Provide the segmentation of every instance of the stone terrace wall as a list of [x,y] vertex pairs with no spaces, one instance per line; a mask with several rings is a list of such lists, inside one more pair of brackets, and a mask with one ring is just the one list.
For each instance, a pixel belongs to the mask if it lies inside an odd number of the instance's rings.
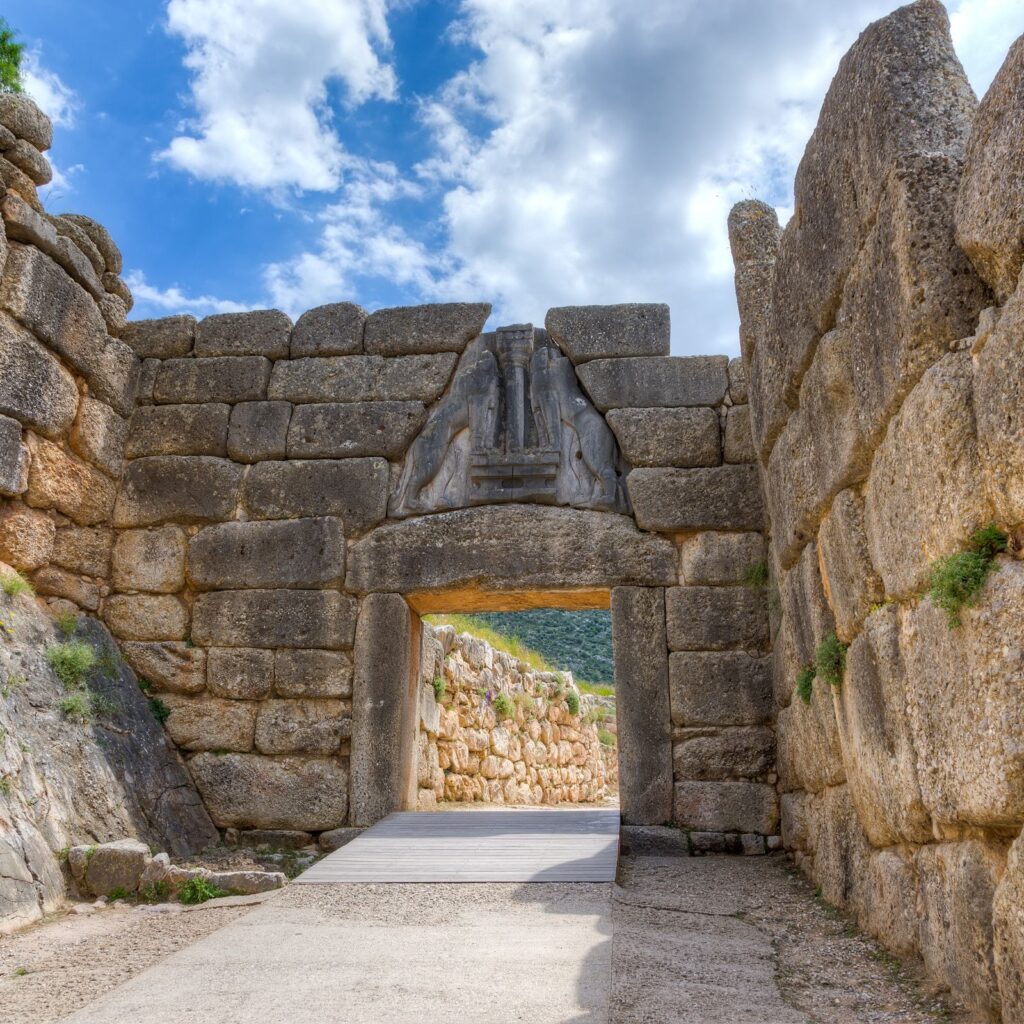
[[[526,805],[600,802],[617,791],[618,766],[615,742],[601,743],[600,730],[615,737],[614,701],[579,693],[569,673],[542,672],[468,634],[457,634],[452,626],[433,627],[424,623],[417,742],[417,808],[431,810],[440,801],[483,801]],[[509,698],[510,706],[504,713],[495,705],[499,692]],[[575,715],[565,698],[573,692],[580,701]],[[443,689],[438,700],[434,680],[443,680]]]
[[[797,174],[794,217],[780,234],[773,210],[761,203],[740,203],[730,218],[744,357],[749,370],[754,444],[759,453],[770,522],[773,584],[778,596],[774,665],[783,841],[828,900],[852,911],[863,926],[899,953],[921,952],[932,976],[989,1020],[1024,1021],[1024,838],[1024,691],[1024,401],[1024,286],[1019,283],[1024,254],[1024,40],[1019,40],[979,109],[951,47],[946,12],[935,0],[919,0],[871,26],[842,61]],[[966,549],[973,531],[993,521],[1011,536],[1011,546],[956,629],[926,596],[933,561]],[[814,663],[817,646],[833,632],[848,648],[840,687],[816,678],[808,704],[793,695],[799,672]]]

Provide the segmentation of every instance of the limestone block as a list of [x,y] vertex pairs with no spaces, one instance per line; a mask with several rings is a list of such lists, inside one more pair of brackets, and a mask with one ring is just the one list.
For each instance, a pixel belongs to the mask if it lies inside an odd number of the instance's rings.
[[129,430],[129,421],[119,415],[107,404],[85,396],[80,403],[77,415],[68,440],[73,451],[114,478],[119,477],[122,471],[124,452]]
[[810,845],[814,852],[812,879],[820,885],[822,897],[833,905],[856,913],[871,899],[868,875],[872,850],[860,826],[846,786],[834,786],[826,790],[809,802],[808,829],[811,834]]
[[427,403],[434,401],[444,391],[459,358],[454,352],[432,355],[411,355],[388,358],[377,355],[360,355],[324,358],[307,358],[282,361],[274,366],[268,390],[269,398],[297,403],[335,403],[417,401]]
[[760,200],[745,200],[733,206],[728,217],[728,234],[733,261],[737,266],[748,263],[772,262],[777,257],[781,232],[776,211],[773,207]]
[[351,823],[358,825],[369,825],[402,806],[404,787],[402,754],[403,746],[403,717],[412,671],[411,613],[404,599],[397,593],[370,594],[361,601],[356,637],[354,661],[351,778]]
[[[791,410],[785,400],[785,350],[778,340],[769,335],[767,324],[761,324],[747,333],[743,332],[741,319],[741,342],[750,347],[759,336],[758,342],[748,355],[749,363],[748,380],[752,442],[761,462],[766,465],[775,445],[791,414]],[[765,271],[769,291],[757,308],[759,319],[767,321],[771,307],[771,276]],[[757,285],[765,287],[764,283],[758,280]]]
[[1024,242],[1019,229],[1024,209],[1024,161],[1019,144],[1024,128],[1024,39],[1018,39],[1011,47],[1005,61],[978,108],[967,146],[966,161],[956,205],[956,240],[970,258],[977,271],[992,289],[1001,304],[1015,291],[1024,261]]
[[148,679],[156,690],[185,694],[200,693],[205,688],[207,653],[201,648],[193,647],[182,641],[150,642],[123,641],[119,646],[124,657],[140,679]]
[[46,151],[52,146],[52,125],[50,120],[27,95],[15,93],[0,94],[0,124],[9,129],[15,136],[28,142],[39,151]]
[[738,584],[743,582],[751,570],[765,562],[766,544],[763,534],[751,532],[731,533],[705,531],[686,538],[680,547],[680,582],[689,586],[717,586]]
[[757,470],[754,466],[738,465],[692,469],[635,469],[627,476],[627,484],[637,523],[642,529],[669,532],[704,530],[760,530],[764,522],[764,510]]
[[127,307],[119,295],[104,293],[97,299],[97,305],[106,324],[106,328],[116,339],[126,326]]
[[674,652],[669,657],[669,679],[672,723],[678,726],[716,725],[721,726],[749,726],[766,724],[771,714],[771,680],[769,659],[752,657],[744,652]]
[[316,307],[303,313],[296,322],[291,335],[290,352],[291,360],[312,356],[341,356],[361,353],[363,348],[363,332],[367,314],[363,308],[351,302],[340,302]]
[[80,883],[85,891],[91,894],[108,896],[116,890],[133,893],[137,888],[150,853],[148,845],[136,839],[123,839],[94,846],[74,847],[69,853],[69,865],[72,860],[71,853],[75,853],[74,862],[82,865]]
[[193,607],[193,640],[206,646],[290,648],[316,647],[329,649],[348,648],[352,646],[355,628],[356,602],[350,597],[331,591],[247,590],[206,593],[198,596]]
[[244,401],[263,400],[266,396],[271,366],[270,360],[260,356],[227,356],[202,359],[186,358],[165,360],[159,367],[154,384],[153,396],[156,404],[214,403],[221,402],[231,404]]
[[1019,741],[1024,732],[1024,703],[1020,698],[1020,681],[1024,676],[1024,563],[1000,557],[997,569],[982,589],[976,608],[963,611],[961,628],[949,629],[945,615],[925,599],[902,614],[900,644],[906,668],[907,708],[918,761],[918,772],[924,803],[937,822],[1016,830],[1024,819],[1024,749]]
[[195,317],[187,314],[137,321],[128,324],[120,339],[130,346],[141,359],[155,358],[162,360],[189,355],[192,350],[197,322]]
[[614,305],[557,307],[547,310],[544,328],[575,366],[594,359],[621,357],[668,356],[670,348],[670,313],[668,305],[631,303]]
[[139,641],[169,640],[184,640],[188,635],[188,609],[178,597],[167,595],[138,594],[134,595],[115,595],[104,601],[103,618],[110,629],[119,639]]
[[274,651],[255,648],[214,648],[209,649],[207,656],[207,687],[215,696],[241,700],[261,700],[269,695],[274,685]]
[[748,383],[746,369],[742,358],[737,357],[730,360],[728,369],[729,385],[728,395],[734,405],[743,405],[748,403]]
[[616,711],[621,773],[619,783],[623,820],[630,824],[663,824],[670,820],[672,809],[672,751],[670,725],[667,644],[665,637],[664,591],[660,588],[616,587],[612,592],[612,626],[614,669],[618,698]]
[[594,360],[579,367],[577,372],[580,382],[601,413],[614,408],[634,408],[696,406],[716,406],[725,398],[728,385],[728,358],[724,356],[702,356],[680,357],[634,357]]
[[339,584],[344,578],[346,547],[341,519],[324,517],[281,521],[226,523],[207,527],[192,537],[189,543],[188,580],[198,590],[227,589],[260,589],[329,587]]
[[28,487],[29,453],[28,448],[22,444],[22,428],[21,423],[6,416],[0,415],[0,495],[11,497],[22,494]]
[[35,186],[31,179],[18,167],[0,154],[0,179],[8,192],[16,194],[35,211],[40,214],[44,213],[44,209]]
[[757,456],[753,444],[751,432],[749,405],[740,405],[729,408],[726,415],[723,452],[725,463],[757,463]]
[[336,458],[381,456],[392,459],[400,458],[419,431],[426,417],[424,406],[418,402],[379,402],[297,405],[291,417],[287,439],[288,458]]
[[918,851],[916,858],[919,879],[920,947],[928,973],[953,990],[966,1005],[991,1020],[1000,1020],[1000,1003],[994,957],[993,901],[998,881],[1005,869],[1006,857],[1004,850],[977,842],[931,844]]
[[155,529],[127,530],[119,533],[113,546],[112,557],[112,582],[115,589],[123,591],[145,591],[155,593],[175,593],[183,588],[186,541],[185,532],[176,526]]
[[288,358],[289,342],[292,325],[290,318],[279,310],[270,309],[236,313],[215,314],[205,318],[198,323],[195,330],[194,355],[200,357],[263,356],[272,359]]
[[142,363],[139,374],[139,382],[137,392],[137,406],[153,405],[153,392],[157,371],[162,364],[161,360],[153,358],[147,358]]
[[702,734],[705,730],[694,730],[698,735],[686,736],[675,743],[673,753],[674,776],[678,779],[703,780],[722,780],[732,778],[758,778],[774,769],[775,739],[773,729],[760,727],[725,728],[712,734]]
[[834,614],[837,635],[845,642],[850,642],[873,605],[884,601],[884,588],[871,560],[864,524],[864,501],[856,489],[846,489],[837,495],[827,516],[823,519],[818,537],[818,549],[822,582],[828,603]]
[[246,478],[242,494],[242,505],[250,519],[279,519],[303,516],[335,516],[341,518],[349,535],[362,533],[381,522],[386,513],[389,472],[387,461],[380,459],[347,459],[335,461],[290,461],[263,463],[253,466]]
[[337,828],[345,823],[348,810],[348,772],[343,762],[332,758],[270,758],[253,754],[225,754],[201,753],[189,760],[189,768],[211,817],[219,827],[283,828],[317,831]]
[[623,458],[632,466],[695,467],[720,465],[721,459],[721,444],[718,414],[711,408],[678,408],[674,409],[613,409],[607,415],[607,421],[617,438]]
[[865,495],[865,526],[872,560],[890,596],[903,599],[912,597],[927,587],[932,561],[961,549],[971,533],[991,520],[991,513],[985,498],[974,427],[971,355],[967,352],[950,353],[925,373],[889,426],[888,431],[874,458]]
[[185,697],[168,695],[165,700],[171,712],[165,723],[165,729],[172,740],[181,750],[192,751],[212,750],[245,752],[252,749],[257,710],[256,705],[248,702],[209,698],[196,700]]
[[240,403],[231,409],[230,423],[227,441],[227,452],[233,460],[247,463],[254,463],[266,460],[284,459],[286,455],[286,440],[292,409],[288,402],[269,401]]
[[18,138],[13,147],[4,151],[4,157],[21,169],[32,181],[35,185],[40,186],[48,184],[52,179],[52,170],[49,163],[36,148],[24,140]]
[[20,572],[29,572],[49,563],[56,530],[52,518],[25,505],[8,503],[0,507],[0,560],[7,563]]
[[1024,839],[1018,837],[1010,847],[1006,869],[997,885],[993,906],[994,960],[1001,998],[1003,1021],[1016,1024],[1024,1019],[1024,907]]
[[365,324],[363,340],[364,350],[369,354],[397,355],[446,352],[462,352],[469,341],[480,334],[491,311],[490,303],[448,303],[384,309],[371,313]]
[[93,528],[72,526],[61,527],[55,534],[53,548],[50,560],[55,564],[70,571],[94,577],[106,577],[109,571],[113,538],[111,529],[100,527]]
[[280,697],[334,697],[351,698],[352,692],[353,668],[351,658],[346,654],[334,651],[293,649],[276,651],[274,655],[274,691]]
[[987,494],[997,520],[1013,526],[1024,524],[1024,382],[1019,371],[1024,353],[1024,288],[1019,288],[1003,309],[997,326],[982,350],[975,358],[974,401],[979,453]]
[[38,508],[53,508],[65,515],[79,525],[93,525],[108,520],[114,504],[116,488],[113,482],[97,470],[73,456],[57,445],[40,437],[29,435],[28,444],[31,454],[28,489],[25,493],[25,503]]
[[666,590],[667,633],[669,648],[674,651],[706,650],[713,651],[736,649],[758,652],[766,648],[769,638],[766,602],[761,592],[749,587],[677,587]]
[[132,416],[129,436],[125,454],[129,458],[170,455],[215,456],[226,456],[229,417],[232,407],[221,403],[201,404],[159,405],[137,408]]
[[901,956],[912,956],[919,953],[919,924],[916,905],[918,884],[915,864],[907,848],[895,847],[870,854],[865,888],[868,895],[858,908],[858,918],[860,925],[890,950]]
[[779,665],[785,674],[784,685],[791,694],[801,668],[814,665],[816,649],[826,635],[835,629],[835,621],[824,590],[816,544],[811,543],[805,546],[796,565],[783,575],[779,587],[783,618],[776,644],[780,651]]
[[627,517],[572,509],[509,505],[486,506],[388,523],[355,544],[350,551],[346,588],[357,592],[378,591],[408,592],[450,589],[497,591],[504,590],[604,588],[627,585],[659,586],[675,582],[674,547],[668,540],[639,532]]
[[788,706],[777,712],[777,766],[780,790],[784,792],[802,789],[819,794],[826,786],[836,786],[844,782],[846,777],[833,697],[829,687],[817,679],[812,688],[811,704],[805,705],[801,699],[792,699]]
[[106,271],[106,264],[101,254],[95,244],[83,230],[80,226],[60,215],[43,214],[59,235],[66,238],[87,258],[97,275],[103,275]]
[[9,316],[0,312],[0,413],[16,418],[50,439],[56,439],[65,433],[74,419],[79,399],[79,393],[74,379],[49,352]]
[[673,820],[680,828],[703,831],[755,833],[765,835],[775,834],[779,823],[778,800],[773,786],[745,781],[684,781],[676,783],[674,789]]
[[260,703],[256,726],[255,746],[261,753],[272,755],[303,753],[328,755],[337,752],[342,740],[351,734],[351,711],[340,700],[268,700]]
[[895,607],[886,607],[870,615],[848,651],[845,682],[834,700],[848,788],[865,833],[875,847],[884,847],[900,842],[927,843],[932,837],[931,820],[923,804],[917,775],[916,754],[906,713],[906,683],[899,647],[899,626]]
[[157,456],[134,460],[126,469],[113,514],[113,525],[120,528],[156,525],[167,522],[199,523],[223,520],[229,518],[236,504],[244,470],[230,461],[211,457]]
[[99,586],[76,575],[54,566],[49,566],[38,570],[32,577],[32,584],[38,596],[60,598],[72,602],[85,610],[95,612],[99,606],[101,594]]
[[789,851],[797,850],[808,851],[811,835],[808,826],[808,806],[813,798],[805,792],[799,791],[780,794],[781,834],[784,848]]
[[123,266],[122,255],[106,228],[91,218],[78,214],[62,214],[61,217],[76,224],[87,234],[103,257],[105,270],[118,275],[122,274]]

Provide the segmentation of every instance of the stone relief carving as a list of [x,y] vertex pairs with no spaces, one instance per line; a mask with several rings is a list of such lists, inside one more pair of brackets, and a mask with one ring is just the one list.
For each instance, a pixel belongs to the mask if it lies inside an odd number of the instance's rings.
[[391,502],[390,515],[402,517],[475,505],[508,502],[535,502],[626,513],[630,510],[623,482],[623,469],[615,438],[604,419],[581,390],[572,364],[550,341],[545,331],[529,324],[504,327],[476,338],[463,355],[447,395],[442,399],[411,446]]

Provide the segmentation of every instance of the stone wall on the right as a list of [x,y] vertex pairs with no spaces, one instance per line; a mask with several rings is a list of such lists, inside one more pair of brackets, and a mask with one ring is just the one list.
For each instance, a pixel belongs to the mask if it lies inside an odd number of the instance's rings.
[[[918,0],[870,26],[842,60],[797,173],[793,217],[782,231],[772,208],[756,201],[740,203],[729,217],[753,432],[770,520],[773,653],[783,843],[829,901],[850,911],[865,928],[899,954],[920,954],[931,977],[986,1020],[1024,1022],[1024,452],[1024,37],[1015,43],[1004,66],[979,106],[951,45],[947,14],[938,0]],[[935,562],[971,550],[975,532],[993,524],[1008,543],[956,622],[929,595]]]

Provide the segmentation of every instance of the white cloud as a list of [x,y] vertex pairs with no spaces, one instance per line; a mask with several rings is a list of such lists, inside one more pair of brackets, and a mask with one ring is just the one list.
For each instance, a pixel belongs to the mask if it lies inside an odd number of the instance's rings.
[[185,63],[191,72],[191,100],[196,110],[196,120],[185,124],[161,156],[175,166],[203,179],[228,181],[251,188],[331,191],[337,187],[349,160],[331,125],[327,87],[336,82],[344,86],[346,103],[357,104],[373,97],[391,99],[396,93],[394,69],[380,57],[390,46],[386,17],[387,0],[172,0],[167,6],[167,30],[183,38],[187,48]]
[[954,0],[948,4],[954,45],[973,87],[980,97],[984,94],[1002,63],[1012,42],[1024,32],[1024,4],[1019,0]]
[[68,127],[73,124],[78,102],[75,92],[65,84],[58,75],[42,66],[38,51],[30,50],[25,52],[22,65],[22,81],[24,90],[47,115],[56,126]]
[[200,317],[216,313],[241,312],[255,307],[249,305],[206,295],[190,297],[177,285],[162,289],[149,284],[141,270],[134,269],[125,273],[125,280],[136,302],[135,316],[140,319],[146,315],[161,316],[190,313]]

